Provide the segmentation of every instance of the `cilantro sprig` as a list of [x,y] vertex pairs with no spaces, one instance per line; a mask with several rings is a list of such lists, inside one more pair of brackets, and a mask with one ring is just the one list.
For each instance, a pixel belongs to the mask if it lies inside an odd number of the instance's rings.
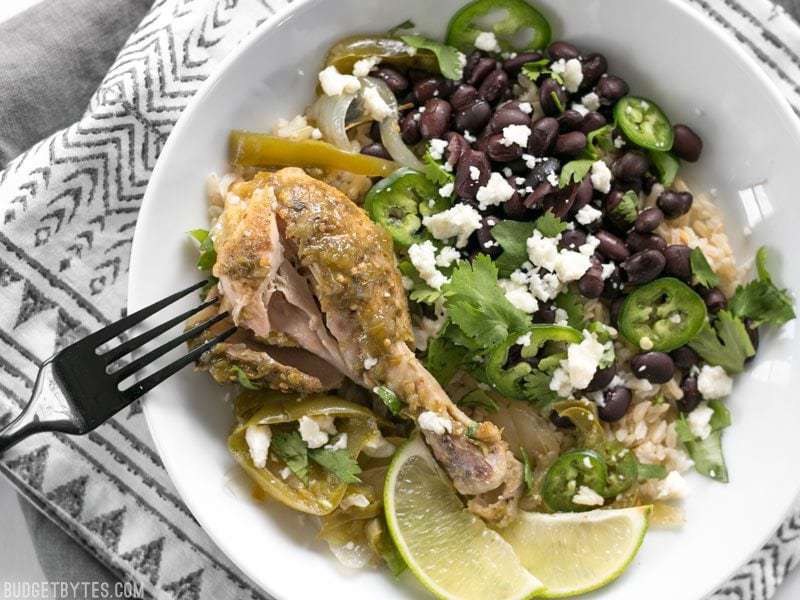
[[714,413],[709,421],[711,432],[706,438],[702,439],[693,433],[685,417],[682,414],[676,423],[676,431],[679,439],[683,444],[694,463],[695,469],[701,474],[724,483],[728,482],[728,473],[724,458],[721,441],[722,431],[731,424],[730,412],[721,401],[717,400],[708,401],[708,405]]
[[704,254],[700,248],[693,248],[690,253],[690,264],[693,276],[695,280],[698,284],[708,288],[712,288],[719,285],[720,280],[709,264]]
[[332,450],[325,448],[309,449],[297,431],[279,433],[272,437],[271,449],[305,485],[309,485],[309,460],[313,461],[331,473],[344,483],[359,483],[360,479],[356,476],[361,472],[360,467],[347,449]]
[[767,252],[766,248],[761,247],[756,254],[757,278],[744,286],[739,286],[731,299],[729,304],[731,312],[736,316],[743,319],[750,319],[755,327],[766,324],[780,326],[796,317],[793,306],[793,302],[787,290],[778,288],[773,282],[766,266]]
[[449,79],[454,80],[461,79],[466,61],[465,55],[455,48],[429,39],[418,35],[403,35],[399,37],[408,45],[417,49],[422,49],[431,51],[436,56],[442,75]]
[[703,358],[708,364],[721,366],[729,373],[740,373],[743,369],[745,360],[755,354],[754,348],[744,325],[740,319],[726,310],[721,310],[712,326],[709,322],[705,323],[696,336],[689,342],[689,346]]

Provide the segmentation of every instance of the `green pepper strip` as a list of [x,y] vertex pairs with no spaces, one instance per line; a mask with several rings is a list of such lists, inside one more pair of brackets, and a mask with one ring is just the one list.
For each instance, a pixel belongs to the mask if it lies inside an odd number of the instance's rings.
[[385,35],[357,35],[344,38],[332,46],[326,58],[326,66],[334,65],[340,73],[350,73],[354,65],[358,60],[369,57],[380,57],[381,61],[404,68],[412,67],[431,72],[438,72],[438,61],[436,57],[431,51],[422,49],[414,49],[397,37]]
[[230,133],[229,144],[229,157],[233,166],[249,167],[292,166],[337,169],[368,176],[388,176],[400,167],[397,163],[368,155],[343,151],[328,143],[316,140],[295,140],[259,133],[234,130]]

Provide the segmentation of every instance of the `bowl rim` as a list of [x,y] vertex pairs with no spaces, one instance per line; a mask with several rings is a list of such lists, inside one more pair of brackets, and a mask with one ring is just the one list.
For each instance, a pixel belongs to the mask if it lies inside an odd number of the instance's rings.
[[[214,89],[218,81],[232,64],[262,37],[308,5],[321,4],[332,0],[295,0],[292,4],[274,13],[250,32],[222,59],[186,105],[173,128],[160,154],[149,181],[139,209],[140,213],[153,203],[152,195],[166,168],[164,157],[168,157],[195,110]],[[693,20],[734,53],[737,58],[756,78],[777,103],[796,137],[800,140],[800,120],[793,110],[787,98],[763,68],[723,26],[697,8],[682,0],[662,0]],[[177,470],[172,457],[162,451],[162,444],[154,434],[151,422],[152,415],[148,408],[149,402],[144,400],[142,407],[149,432],[166,471],[182,500],[206,534],[223,553],[247,578],[255,588],[266,592],[275,598],[282,598],[277,592],[266,584],[256,583],[256,579],[234,558],[230,543],[206,526],[205,519],[200,517],[193,508],[196,502],[173,475]],[[143,302],[131,301],[131,285],[141,253],[137,250],[141,244],[138,234],[140,226],[138,219],[132,243],[128,281],[128,291],[127,308],[129,313],[144,306]],[[771,529],[752,551],[754,555],[768,542],[800,497],[800,483],[794,497],[783,509],[780,516]],[[705,597],[733,576],[747,563],[732,566],[724,580],[717,582],[703,593]]]

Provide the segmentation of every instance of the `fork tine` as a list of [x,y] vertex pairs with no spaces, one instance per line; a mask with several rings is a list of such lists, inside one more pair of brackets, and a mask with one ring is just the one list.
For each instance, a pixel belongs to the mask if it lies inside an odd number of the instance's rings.
[[171,295],[120,320],[113,323],[81,340],[82,347],[89,347],[94,348],[119,335],[148,317],[153,314],[172,304],[192,292],[201,289],[208,281],[202,281],[181,291]]
[[156,348],[137,359],[115,371],[109,374],[118,382],[121,381],[188,340],[193,338],[228,316],[228,312],[223,312],[201,323],[186,331],[181,335],[171,340]]
[[168,321],[121,344],[102,355],[107,364],[110,364],[132,351],[140,347],[149,341],[157,337],[166,331],[183,322],[195,314],[219,302],[219,296],[183,313]]
[[131,402],[140,397],[154,387],[200,357],[205,352],[210,349],[215,345],[223,341],[235,333],[237,328],[233,327],[197,347],[187,354],[133,385],[122,392],[128,402]]

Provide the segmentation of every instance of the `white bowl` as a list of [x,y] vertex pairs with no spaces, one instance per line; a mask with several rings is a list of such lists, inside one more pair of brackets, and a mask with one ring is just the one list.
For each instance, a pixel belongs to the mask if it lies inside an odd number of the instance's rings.
[[[777,276],[791,289],[800,289],[800,262],[786,260],[798,250],[800,214],[797,184],[800,130],[783,97],[737,44],[705,17],[678,0],[539,0],[550,20],[555,36],[607,55],[612,71],[625,77],[634,93],[655,98],[675,122],[687,122],[700,131],[706,143],[702,163],[685,171],[696,190],[716,190],[738,258],[747,262],[759,244],[772,247]],[[324,52],[338,38],[352,33],[382,31],[411,17],[429,35],[441,37],[451,15],[464,3],[460,0],[385,2],[358,0],[309,0],[272,19],[233,53],[184,113],[164,149],[145,196],[134,241],[130,274],[129,306],[132,311],[196,281],[195,255],[184,232],[206,225],[205,175],[226,170],[226,140],[230,128],[268,130],[276,118],[297,115],[311,98]],[[734,423],[723,437],[732,483],[724,485],[690,475],[692,494],[685,504],[688,522],[678,531],[650,531],[637,558],[619,581],[591,597],[620,599],[698,599],[721,583],[766,540],[799,493],[796,437],[800,427],[795,322],[765,337],[758,358],[738,381],[729,402]],[[182,499],[220,548],[255,582],[279,599],[344,598],[351,600],[425,596],[406,578],[399,583],[382,571],[351,572],[341,567],[316,538],[312,521],[273,504],[260,505],[231,490],[234,465],[224,444],[233,420],[222,390],[205,375],[186,369],[152,392],[144,407],[154,440]]]

